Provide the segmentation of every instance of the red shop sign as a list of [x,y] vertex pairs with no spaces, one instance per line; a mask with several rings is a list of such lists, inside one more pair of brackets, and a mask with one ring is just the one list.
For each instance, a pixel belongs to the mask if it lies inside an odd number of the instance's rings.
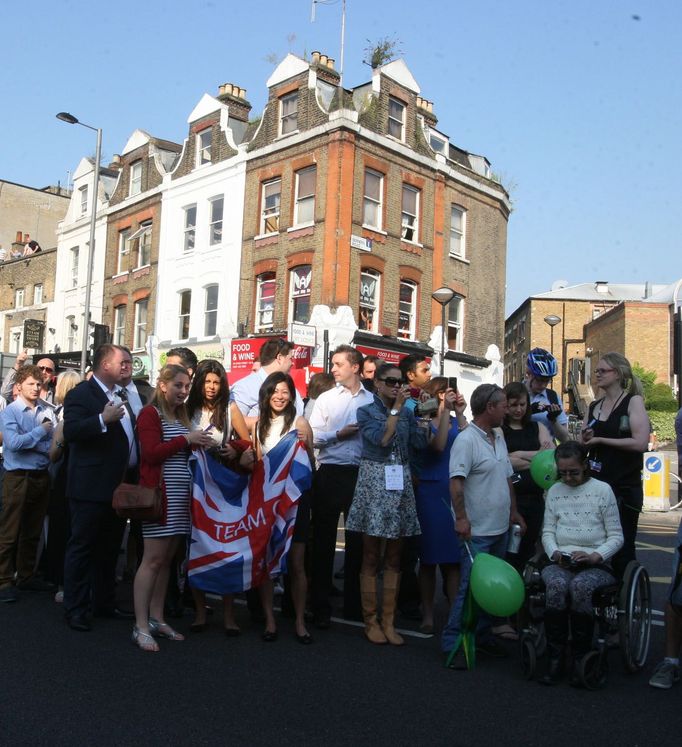
[[[258,338],[236,338],[231,341],[231,371],[235,372],[240,371],[246,371],[250,372],[254,364],[258,359],[261,348],[266,341],[271,338],[263,337]],[[310,365],[312,349],[308,347],[299,346],[295,346],[293,350],[293,369],[299,369],[304,368]]]
[[[360,351],[364,356],[371,355],[377,356],[380,362],[392,364],[397,366],[402,359],[408,355],[408,353],[385,349],[386,348],[378,348],[361,345],[355,345],[356,349]],[[425,359],[430,363],[430,357]]]

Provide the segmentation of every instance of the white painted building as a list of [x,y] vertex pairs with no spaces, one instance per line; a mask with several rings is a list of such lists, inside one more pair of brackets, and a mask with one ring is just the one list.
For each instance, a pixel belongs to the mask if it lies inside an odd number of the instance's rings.
[[[164,178],[155,321],[155,346],[162,351],[174,346],[188,346],[202,357],[223,358],[225,346],[237,333],[238,307],[246,160],[246,146],[241,145],[247,123],[232,117],[229,104],[205,94],[188,117],[189,133],[174,172]],[[229,155],[220,161],[226,143]]]
[[[83,335],[85,291],[89,256],[90,223],[93,206],[94,160],[83,157],[73,175],[73,189],[68,209],[64,218],[58,225],[57,238],[57,254],[54,301],[48,310],[45,348],[50,352],[81,351]],[[102,322],[104,269],[106,246],[107,220],[106,210],[109,198],[115,186],[118,175],[116,171],[101,167],[96,209],[97,213],[90,308],[90,322],[98,323]]]

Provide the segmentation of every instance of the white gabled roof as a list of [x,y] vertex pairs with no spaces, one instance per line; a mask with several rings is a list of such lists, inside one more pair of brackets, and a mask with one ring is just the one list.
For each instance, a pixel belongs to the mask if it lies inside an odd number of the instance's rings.
[[277,67],[267,81],[266,85],[269,88],[304,72],[308,72],[309,64],[305,60],[289,52],[284,59]]
[[208,115],[221,110],[222,109],[228,110],[228,106],[209,94],[205,93],[189,115],[187,121],[190,124]]
[[377,71],[389,77],[401,85],[419,95],[421,89],[403,59],[400,58],[378,68]]
[[121,154],[124,155],[150,142],[151,136],[146,132],[140,129],[136,129],[129,138]]

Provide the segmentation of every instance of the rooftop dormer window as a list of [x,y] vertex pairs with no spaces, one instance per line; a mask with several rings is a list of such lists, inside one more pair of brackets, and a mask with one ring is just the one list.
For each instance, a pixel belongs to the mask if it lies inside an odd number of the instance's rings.
[[196,165],[199,166],[206,164],[210,164],[212,160],[211,148],[212,144],[212,128],[210,127],[199,132],[196,137]]
[[395,98],[391,97],[389,99],[388,126],[388,134],[393,137],[401,141],[405,141],[405,119],[406,107],[404,103]]
[[130,171],[129,196],[133,196],[141,193],[142,189],[142,161],[139,160],[131,164]]
[[279,100],[280,110],[280,135],[284,135],[296,131],[298,128],[297,117],[298,91],[282,96]]

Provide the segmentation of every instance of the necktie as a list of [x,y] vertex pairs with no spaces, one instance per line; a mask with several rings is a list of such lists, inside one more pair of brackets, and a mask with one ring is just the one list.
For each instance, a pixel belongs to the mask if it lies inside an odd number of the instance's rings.
[[136,424],[136,418],[129,401],[127,391],[122,388],[115,392],[120,398],[130,417],[133,429],[135,428]]

